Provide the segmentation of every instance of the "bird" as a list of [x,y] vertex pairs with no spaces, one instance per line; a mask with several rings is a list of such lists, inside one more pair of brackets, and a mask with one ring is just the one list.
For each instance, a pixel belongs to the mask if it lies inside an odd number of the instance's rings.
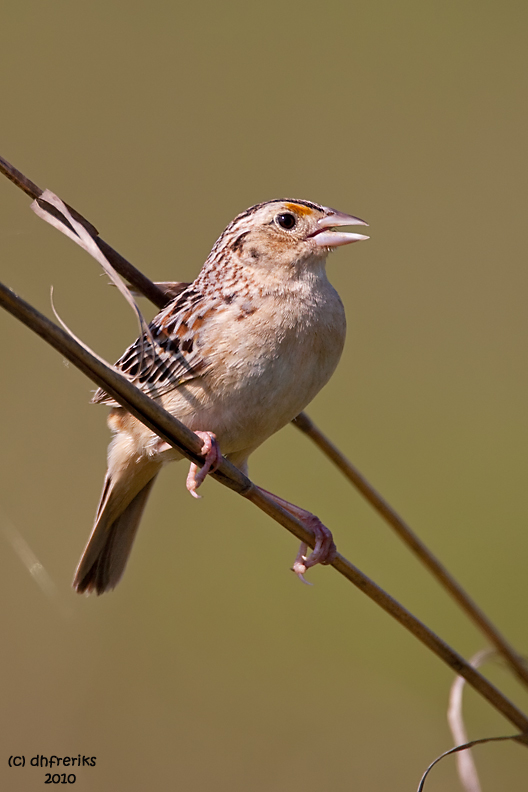
[[[249,456],[268,438],[295,418],[327,383],[338,364],[345,342],[346,324],[343,303],[326,276],[326,256],[337,247],[369,238],[340,228],[368,224],[357,217],[306,200],[276,199],[254,205],[234,218],[217,240],[197,277],[191,284],[163,283],[170,301],[154,318],[146,331],[126,350],[114,367],[202,439],[203,466],[191,465],[185,486],[193,497],[208,473],[214,471],[224,456],[247,475]],[[93,529],[76,571],[73,584],[76,592],[101,594],[114,589],[123,575],[149,494],[160,469],[168,462],[183,459],[182,454],[155,434],[99,388],[91,402],[111,406],[107,422],[113,435],[108,450],[108,467]],[[293,567],[301,579],[309,566],[332,561],[337,551],[330,532],[314,515],[280,498],[267,493],[316,533],[315,550],[306,558],[307,545],[302,545]]]

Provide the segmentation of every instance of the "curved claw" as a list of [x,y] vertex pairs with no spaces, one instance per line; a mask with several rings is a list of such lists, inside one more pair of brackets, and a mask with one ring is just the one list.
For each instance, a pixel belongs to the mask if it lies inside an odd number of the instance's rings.
[[327,565],[332,563],[338,553],[330,530],[314,515],[310,514],[305,517],[305,522],[309,528],[313,531],[316,539],[314,548],[312,552],[309,556],[306,555],[308,548],[305,543],[301,543],[300,548],[292,568],[302,582],[309,583],[303,578],[306,571],[317,564]]
[[307,525],[312,529],[316,539],[315,546],[311,554],[306,560],[306,567],[309,568],[318,564],[327,565],[332,563],[337,554],[337,549],[333,540],[333,537],[329,529],[314,515],[310,515],[306,520]]
[[298,553],[292,567],[292,571],[296,574],[301,582],[307,585],[311,586],[314,585],[303,577],[307,570],[306,561],[307,563],[307,557],[308,545],[305,543],[301,543]]
[[222,461],[222,457],[219,446],[214,433],[208,432],[196,431],[196,433],[203,441],[201,452],[204,457],[204,463],[200,468],[196,463],[191,463],[186,482],[186,486],[191,495],[198,500],[202,497],[195,492],[206,478],[207,474],[216,470]]

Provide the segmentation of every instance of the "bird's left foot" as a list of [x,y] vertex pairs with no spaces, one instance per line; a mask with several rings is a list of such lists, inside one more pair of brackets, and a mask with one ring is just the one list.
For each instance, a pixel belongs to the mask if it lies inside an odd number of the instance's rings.
[[267,491],[262,490],[280,506],[303,523],[309,531],[315,535],[315,545],[311,554],[307,556],[308,546],[305,542],[301,543],[298,553],[293,564],[292,569],[303,583],[311,585],[303,576],[308,569],[318,564],[327,565],[332,563],[337,555],[337,551],[331,531],[325,526],[317,516]]
[[201,452],[205,459],[203,464],[200,468],[196,463],[191,463],[185,486],[193,497],[198,499],[201,497],[196,491],[206,478],[207,474],[216,470],[222,461],[222,457],[219,446],[214,433],[208,432],[196,431],[195,433],[203,440],[203,444]]
[[303,510],[299,510],[305,514],[303,521],[313,532],[315,536],[315,546],[311,554],[307,556],[308,546],[303,542],[300,546],[298,553],[293,564],[292,569],[297,575],[302,582],[311,585],[308,581],[305,580],[304,575],[308,569],[318,564],[327,565],[332,563],[337,555],[337,551],[331,531],[321,522],[317,516]]

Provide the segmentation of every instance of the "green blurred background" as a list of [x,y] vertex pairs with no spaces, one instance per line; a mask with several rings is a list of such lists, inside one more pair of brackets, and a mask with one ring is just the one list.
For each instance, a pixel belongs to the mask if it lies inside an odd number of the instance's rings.
[[[307,411],[411,524],[522,652],[527,650],[527,367],[526,257],[527,165],[526,4],[481,2],[217,3],[19,1],[2,9],[2,154],[42,187],[50,187],[97,225],[103,237],[154,279],[192,280],[224,226],[249,204],[287,195],[320,202],[368,219],[372,241],[338,251],[329,261],[329,276],[343,298],[349,322],[348,342],[339,370]],[[105,408],[89,405],[91,383],[14,319],[1,312],[2,358],[1,526],[1,787],[13,791],[41,788],[44,770],[7,768],[10,754],[96,755],[97,766],[77,772],[78,792],[151,789],[272,791],[413,790],[427,763],[451,744],[444,716],[452,674],[434,657],[330,568],[311,571],[312,589],[299,584],[289,569],[298,545],[291,536],[214,481],[205,483],[201,503],[185,492],[186,464],[167,468],[154,489],[125,578],[113,595],[84,599],[71,592],[70,580],[92,524],[105,470]],[[483,645],[482,638],[348,484],[298,431],[288,426],[253,456],[250,475],[265,487],[315,512],[332,528],[341,551],[468,657]],[[93,348],[112,362],[136,336],[135,318],[89,256],[31,214],[27,198],[4,179],[0,183],[1,279],[50,316],[50,285],[59,315]],[[526,790],[528,756],[520,746],[505,743],[476,750],[486,790]],[[470,691],[465,707],[471,737],[512,732],[514,728]],[[432,774],[428,792],[459,788],[451,758]],[[15,550],[22,538],[52,581],[43,589]],[[499,666],[488,675],[525,708],[528,698]]]

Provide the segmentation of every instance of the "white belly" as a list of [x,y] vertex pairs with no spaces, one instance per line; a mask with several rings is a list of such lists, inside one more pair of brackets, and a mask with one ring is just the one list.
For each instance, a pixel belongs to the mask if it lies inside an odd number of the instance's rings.
[[[346,326],[343,306],[337,294],[328,282],[324,294],[300,307],[297,301],[291,310],[288,303],[282,307],[280,322],[263,307],[239,322],[240,330],[233,336],[233,316],[222,315],[222,320],[229,324],[230,332],[224,334],[221,327],[213,328],[216,344],[208,353],[208,370],[202,377],[181,386],[163,399],[164,406],[191,429],[213,431],[218,438],[222,452],[227,455],[245,451],[249,453],[271,435],[290,421],[309,403],[330,378],[339,360],[343,348]],[[269,311],[277,305],[270,302]]]

